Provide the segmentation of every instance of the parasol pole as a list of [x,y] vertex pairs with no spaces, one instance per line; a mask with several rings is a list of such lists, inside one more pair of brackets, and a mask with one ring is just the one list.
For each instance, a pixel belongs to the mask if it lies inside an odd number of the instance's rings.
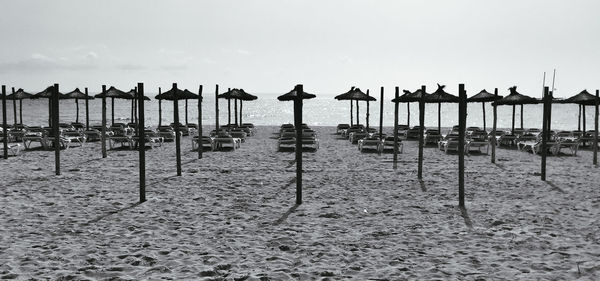
[[52,105],[53,111],[52,117],[54,126],[52,128],[53,136],[54,140],[55,162],[55,175],[61,175],[60,166],[60,150],[61,146],[59,129],[58,125],[60,121],[59,120],[59,84],[54,84],[51,101],[52,101]]
[[[395,101],[394,116],[394,143],[393,154],[393,169],[397,169],[397,165],[398,145],[398,113],[399,103]],[[397,85],[395,88],[395,100],[397,100],[399,96],[399,88]]]
[[512,107],[512,121],[511,134],[515,133],[514,132],[515,124],[515,113],[516,105],[513,104]]
[[493,109],[493,123],[491,139],[492,151],[491,159],[491,163],[495,163],[496,149],[496,141],[497,111],[497,106],[495,102],[496,101],[498,100],[498,88],[495,88],[494,93],[494,102],[492,103]]
[[[13,107],[13,119],[15,127],[16,127],[17,123],[18,123],[17,118],[16,100],[15,98],[14,98],[12,99]],[[13,86],[12,88],[12,92],[13,96],[15,94],[15,90]]]
[[111,97],[111,121],[112,121],[111,125],[114,125],[114,97]]
[[485,102],[482,102],[482,106],[483,118],[483,128],[485,132],[486,130],[486,117],[485,106]]
[[7,124],[6,103],[6,87],[7,86],[3,85],[1,86],[2,90],[2,124],[3,132],[2,130],[3,140],[3,155],[4,159],[8,159],[8,142],[7,144],[8,138],[7,134],[8,128]]
[[139,104],[139,110],[136,114],[136,119],[139,120],[138,124],[138,138],[139,164],[139,202],[141,203],[146,201],[145,191],[146,183],[145,177],[146,173],[145,144],[145,127],[144,120],[145,122],[144,113],[144,88],[143,83],[138,83],[136,92],[138,95],[136,100],[135,94],[132,99],[134,102]]
[[524,128],[523,123],[523,109],[524,105],[522,103],[520,106],[520,128],[522,129]]
[[185,102],[185,120],[187,126],[188,123],[188,100],[186,97]]
[[410,102],[407,102],[407,125],[410,129]]
[[177,176],[181,176],[182,175],[181,164],[181,158],[180,137],[181,139],[180,132],[179,119],[178,104],[177,83],[173,83],[173,92],[174,122],[175,136],[176,156]]
[[[231,126],[231,102],[230,104],[231,99],[229,98],[227,99],[228,107],[228,128],[229,126],[230,124]],[[231,88],[228,88],[228,92],[232,91],[231,90]]]
[[22,103],[23,99],[19,99],[19,116],[20,124],[23,124],[22,115],[23,111],[22,110]]
[[158,126],[160,127],[162,123],[162,102],[161,91],[161,87],[159,87],[159,98],[160,96],[159,103],[159,115]]
[[595,128],[594,135],[593,160],[593,164],[597,166],[598,142],[598,126],[599,106],[600,92],[597,88],[596,92],[595,107]]
[[102,158],[106,158],[107,157],[106,144],[106,122],[107,124],[106,115],[106,85],[102,85],[102,124],[101,133],[102,153]]
[[441,103],[438,103],[438,133],[442,134],[441,133]]
[[359,102],[360,101],[356,100],[356,115],[357,125],[360,125],[359,112]]
[[353,100],[350,100],[350,121],[351,119],[350,125],[353,126]]
[[[367,98],[367,105],[366,122],[366,127],[368,133],[369,125],[369,119],[370,115],[369,106],[369,101]],[[367,93],[366,91],[367,96],[369,96],[369,89],[367,89]]]
[[219,129],[219,107],[218,98],[219,86],[220,85],[216,84],[215,91],[215,113],[216,129],[215,131],[218,135]]
[[296,85],[296,97],[294,100],[294,114],[296,133],[296,144],[295,148],[296,164],[296,204],[298,205],[302,204],[302,116],[303,102],[302,98],[303,88],[303,84]]
[[420,180],[422,179],[423,157],[424,134],[425,107],[424,98],[425,100],[426,86],[422,84],[422,89],[421,87],[422,93],[421,97],[419,100],[419,121],[420,125],[419,130],[419,138],[418,159],[418,179]]
[[199,86],[198,95],[198,145],[198,159],[202,159],[203,155],[202,136],[202,94],[203,86],[201,85]]
[[464,84],[459,84],[459,128],[458,151],[458,159],[459,157],[458,165],[459,175],[458,173],[459,193],[459,207],[465,208],[465,203],[464,196],[465,198],[464,183],[464,171],[465,137],[465,132],[467,112],[466,95]]
[[88,89],[89,88],[85,87],[85,96],[86,96],[85,100],[85,104],[86,120],[86,130],[89,130],[89,100]]
[[238,105],[237,99],[234,99],[234,110],[235,124],[237,127],[238,123],[238,108],[237,103]]
[[243,104],[243,100],[240,100],[240,108],[239,117],[239,121],[240,125],[242,124],[242,120]]
[[76,121],[74,122],[79,123],[79,109],[78,98],[75,98],[76,108]]
[[384,93],[384,88],[383,85],[380,89],[380,111],[379,130],[379,137],[380,141],[382,140],[383,124],[383,109],[384,103],[383,105]]

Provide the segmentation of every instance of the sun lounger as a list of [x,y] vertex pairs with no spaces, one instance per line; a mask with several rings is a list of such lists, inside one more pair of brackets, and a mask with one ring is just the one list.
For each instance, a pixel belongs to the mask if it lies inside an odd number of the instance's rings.
[[26,133],[23,137],[22,139],[25,149],[30,149],[31,147],[31,143],[34,142],[39,142],[42,148],[46,148],[47,146],[45,139],[43,130],[41,128],[38,130],[31,130]]
[[342,137],[346,138],[350,138],[350,134],[354,132],[364,131],[364,126],[362,125],[354,125],[349,128],[345,130],[342,131]]
[[349,134],[349,141],[353,144],[357,144],[360,139],[363,139],[367,137],[368,135],[368,134],[365,130],[362,130],[358,131],[354,131]]
[[[530,151],[534,154],[539,154],[541,150],[542,145],[542,141],[540,140],[536,140],[538,141],[524,141],[517,143],[517,149],[520,151]],[[548,141],[546,144],[548,152],[549,152],[554,155],[557,155],[559,151],[559,143],[554,141]]]
[[167,125],[163,125],[158,127],[157,132],[158,136],[162,137],[165,142],[175,141],[175,132],[172,127]]
[[[144,130],[145,142],[146,146],[148,146],[152,149],[156,147],[161,147],[163,142],[163,138],[158,135],[155,131],[147,129]],[[138,147],[139,143],[139,136],[135,134],[132,138],[133,147]]]
[[[210,151],[214,151],[216,148],[216,144],[212,138],[208,136],[202,136],[201,139],[201,146],[203,149],[207,147],[208,147]],[[194,136],[192,139],[192,150],[194,150],[198,149],[198,136]]]
[[20,143],[11,143],[7,145],[8,149],[8,151],[9,155],[16,156],[18,156],[20,152],[21,148],[22,147]]
[[217,149],[221,149],[227,146],[229,146],[234,150],[240,148],[241,144],[241,139],[232,137],[230,134],[225,134],[221,133],[214,137],[213,140],[215,142],[216,146]]
[[524,132],[525,134],[525,129],[523,128],[515,128],[512,132],[512,134],[518,137],[519,136],[523,134]]
[[66,148],[70,148],[73,144],[76,144],[81,147],[85,144],[86,140],[86,138],[84,134],[79,131],[74,130],[70,130],[68,131],[64,131],[61,135],[61,136],[64,140],[64,141]]
[[346,130],[350,128],[350,125],[348,124],[338,124],[336,128],[336,134],[342,134],[343,130]]
[[[407,130],[406,133],[406,138],[409,139],[418,139],[419,137],[419,130],[420,126],[415,126],[412,128]],[[425,127],[424,130],[426,129]]]
[[466,144],[466,148],[465,150],[468,155],[471,152],[473,148],[477,148],[477,149],[481,154],[481,148],[484,147],[486,148],[486,154],[490,153],[489,152],[489,145],[490,145],[487,132],[483,130],[473,130],[468,137]]
[[233,129],[235,130],[232,130],[228,133],[234,138],[239,138],[242,143],[243,143],[246,141],[247,133],[243,131],[238,129]]
[[90,127],[90,130],[84,130],[83,133],[86,138],[86,141],[89,142],[97,141],[101,140],[101,131],[100,131],[96,129],[91,129]]
[[[459,135],[457,134],[449,134],[442,140],[438,142],[438,148],[444,151],[447,155],[448,151],[449,151],[453,150],[458,151],[459,144],[458,141]],[[467,142],[465,142],[465,147],[466,149]]]
[[571,155],[575,156],[577,153],[580,143],[578,140],[564,139],[557,142],[558,144],[557,150],[556,154],[559,154],[563,148],[568,148],[571,154]]
[[[383,139],[381,151],[383,152],[394,149],[394,136],[387,136]],[[403,143],[401,139],[399,137],[397,145],[399,153],[403,153]]]
[[497,146],[505,145],[507,146],[511,146],[516,144],[517,135],[513,134],[509,132],[504,132],[498,137],[497,138],[497,143],[496,141]]
[[361,139],[358,142],[358,148],[360,152],[364,152],[362,151],[368,149],[372,150],[373,149],[380,153],[383,151],[383,140],[379,138],[378,134],[377,136],[373,136]]
[[437,129],[428,129],[425,133],[425,137],[424,141],[425,145],[430,144],[436,144],[442,139],[442,135],[440,133]]

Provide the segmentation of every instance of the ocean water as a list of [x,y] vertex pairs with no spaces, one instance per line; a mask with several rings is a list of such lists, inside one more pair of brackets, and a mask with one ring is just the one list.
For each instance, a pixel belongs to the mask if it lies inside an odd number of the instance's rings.
[[[293,123],[293,102],[279,102],[276,94],[260,94],[258,100],[243,103],[243,122],[259,125],[279,125],[285,123]],[[350,123],[350,101],[336,101],[332,96],[323,96],[304,101],[303,112],[303,122],[316,126],[334,126],[340,123]],[[554,104],[552,108],[552,128],[559,130],[575,130],[578,126],[578,106],[569,104]],[[48,125],[48,99],[37,100],[23,100],[23,123],[30,125]],[[542,118],[542,104],[538,105],[524,105],[523,128],[541,128]],[[451,127],[458,124],[458,104],[441,104],[441,127]],[[131,113],[131,100],[115,99],[115,122],[129,122]],[[215,95],[206,95],[202,105],[204,125],[215,125]],[[482,103],[468,103],[467,126],[483,126]],[[74,100],[60,100],[60,122],[74,122],[76,118],[76,106]],[[156,126],[158,122],[158,101],[153,99],[145,103],[145,116],[147,126]],[[498,128],[511,128],[512,106],[498,106],[497,114],[498,118],[497,124]],[[438,119],[438,104],[425,104],[425,126],[430,127],[437,127]],[[101,124],[101,99],[89,100],[90,124]],[[394,107],[391,96],[384,99],[383,122],[384,126],[393,126]],[[173,119],[173,103],[169,101],[162,101],[162,123],[171,123]],[[370,126],[379,126],[379,101],[369,103]],[[219,124],[226,124],[228,119],[227,100],[219,99]],[[188,122],[197,124],[197,101],[190,100],[188,106]],[[418,125],[418,103],[410,103],[410,126]],[[594,107],[587,107],[586,111],[587,131],[594,128]],[[407,124],[407,104],[402,102],[399,106],[399,124]],[[493,112],[490,103],[485,103],[487,129],[492,128]],[[359,105],[360,121],[362,125],[366,123],[367,104],[361,101]],[[7,124],[13,124],[13,101],[7,101]],[[85,124],[85,101],[79,100],[79,121]],[[185,101],[179,101],[180,121],[185,122]],[[516,106],[515,127],[520,127],[520,106]],[[110,123],[111,103],[107,98],[107,119]],[[234,121],[234,104],[232,100],[231,105],[231,120]]]

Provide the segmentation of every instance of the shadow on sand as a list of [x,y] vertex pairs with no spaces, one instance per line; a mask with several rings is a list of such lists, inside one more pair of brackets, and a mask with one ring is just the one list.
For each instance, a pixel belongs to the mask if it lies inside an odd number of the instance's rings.
[[285,213],[276,221],[272,224],[274,225],[278,225],[285,221],[291,213],[292,213],[297,210],[297,209],[300,205],[297,204],[293,206]]

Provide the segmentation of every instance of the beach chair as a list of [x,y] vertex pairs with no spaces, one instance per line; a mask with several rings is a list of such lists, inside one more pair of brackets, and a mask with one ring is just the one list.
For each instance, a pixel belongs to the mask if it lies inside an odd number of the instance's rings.
[[595,130],[589,130],[584,133],[578,138],[578,142],[579,142],[581,146],[588,146],[590,143],[593,144],[594,138]]
[[[182,125],[184,124],[179,123],[179,131],[180,131],[182,136],[187,136],[190,134],[189,127],[188,129],[187,125]],[[175,126],[175,123],[171,123],[170,125],[174,130]]]
[[489,145],[490,145],[489,141],[488,134],[486,131],[482,130],[474,130],[468,135],[466,145],[466,153],[469,154],[472,150],[473,148],[477,148],[477,149],[481,154],[481,148],[484,147],[486,148],[486,154],[490,153],[489,152]]
[[516,144],[517,135],[507,131],[505,131],[498,137],[497,138],[497,143],[496,141],[497,146],[505,145],[506,146],[511,146]]
[[64,132],[60,135],[64,140],[65,145],[67,149],[69,148],[74,144],[76,144],[81,147],[85,144],[86,140],[86,139],[85,135],[81,132],[76,130],[69,130],[67,131],[62,131]]
[[26,150],[31,148],[31,143],[35,142],[39,142],[41,147],[45,149],[47,146],[45,139],[45,130],[44,130],[40,127],[30,127],[27,131],[22,138],[23,144]]
[[164,142],[170,142],[175,140],[175,133],[174,129],[170,126],[166,125],[162,125],[157,128],[157,134],[161,137],[162,137]]
[[[383,138],[381,145],[381,151],[384,152],[389,151],[393,151],[394,147],[394,136],[387,136]],[[399,137],[397,145],[399,153],[403,153],[403,143],[401,139]]]
[[376,150],[380,154],[383,150],[383,140],[379,138],[379,135],[371,135],[358,141],[358,149],[361,153],[365,150]]
[[440,133],[437,129],[429,129],[425,132],[425,136],[424,141],[425,145],[430,144],[436,144],[436,146],[441,139],[442,139],[442,135]]
[[109,145],[110,149],[114,149],[115,144],[120,144],[122,148],[124,145],[128,145],[129,149],[133,149],[132,131],[127,128],[123,123],[122,127],[121,125],[114,126],[116,125],[114,123],[112,127],[111,125],[111,132],[108,136]]
[[75,130],[79,130],[80,131],[84,129],[85,129],[85,124],[76,122],[72,122],[71,125]]
[[[200,148],[201,146],[204,151],[204,148],[208,148],[210,151],[214,151],[216,148],[216,144],[212,138],[208,136],[202,136],[201,139],[200,137],[201,141]],[[198,141],[199,140],[198,136],[194,136],[192,139],[192,150],[195,150],[199,148]]]
[[101,140],[101,131],[98,131],[100,130],[90,128],[89,130],[83,130],[83,133],[86,138],[86,142],[90,142],[99,141]]
[[8,150],[8,154],[14,156],[18,156],[21,150],[21,146],[22,147],[20,143],[9,143],[7,146]]
[[[23,124],[16,124],[8,129],[7,132],[7,141],[12,142],[21,142],[23,137],[27,131],[27,127],[22,125]],[[2,128],[0,128],[0,135],[2,132]]]
[[242,143],[244,143],[246,140],[247,134],[245,131],[238,129],[240,128],[234,128],[236,129],[232,129],[229,133],[233,138],[239,138]]
[[349,139],[350,138],[350,134],[354,132],[364,131],[365,127],[364,126],[359,124],[354,124],[356,125],[353,125],[349,128],[345,130],[342,131],[342,137]]
[[311,148],[315,150],[319,150],[319,140],[317,137],[317,133],[312,130],[308,129],[304,129],[302,133],[302,140],[301,138],[302,144],[302,148]]
[[353,144],[357,144],[360,139],[363,139],[367,137],[368,135],[367,131],[365,130],[360,130],[356,131],[353,131],[349,133],[349,141]]
[[340,135],[345,130],[349,129],[350,127],[350,125],[348,124],[338,124],[336,128],[336,134]]
[[[419,137],[419,130],[420,126],[415,126],[412,128],[407,130],[406,133],[406,138],[409,139],[418,139]],[[424,132],[426,129],[427,128],[424,128]]]
[[471,127],[467,127],[465,131],[466,131],[466,135],[470,135],[474,132],[477,131],[481,131],[483,130],[478,127],[474,126],[469,126]]
[[578,139],[563,139],[557,141],[557,148],[556,154],[560,154],[560,153],[563,148],[567,148],[571,154],[571,155],[576,156],[580,143]]
[[216,145],[216,149],[220,150],[228,146],[232,148],[234,150],[240,148],[241,140],[237,138],[232,137],[229,133],[220,132],[217,136],[213,138],[213,142],[214,141]]
[[406,135],[407,131],[411,128],[407,125],[398,125],[397,129],[398,131],[398,136],[404,138],[406,138]]
[[253,124],[249,123],[243,123],[245,124],[241,124],[238,128],[241,130],[245,131],[247,134],[247,136],[253,136],[255,132],[255,128]]
[[[442,140],[438,142],[438,148],[448,154],[448,151],[455,150],[453,151],[458,151],[459,144],[458,139],[459,141],[459,135],[457,134],[449,134]],[[465,141],[465,147],[466,145],[467,141],[466,143]]]
[[[145,145],[150,147],[152,149],[156,147],[161,147],[164,140],[163,138],[159,136],[157,132],[154,131],[149,129],[145,129],[144,131],[145,141]],[[139,135],[133,135],[132,138],[133,146],[138,148],[139,144]]]

